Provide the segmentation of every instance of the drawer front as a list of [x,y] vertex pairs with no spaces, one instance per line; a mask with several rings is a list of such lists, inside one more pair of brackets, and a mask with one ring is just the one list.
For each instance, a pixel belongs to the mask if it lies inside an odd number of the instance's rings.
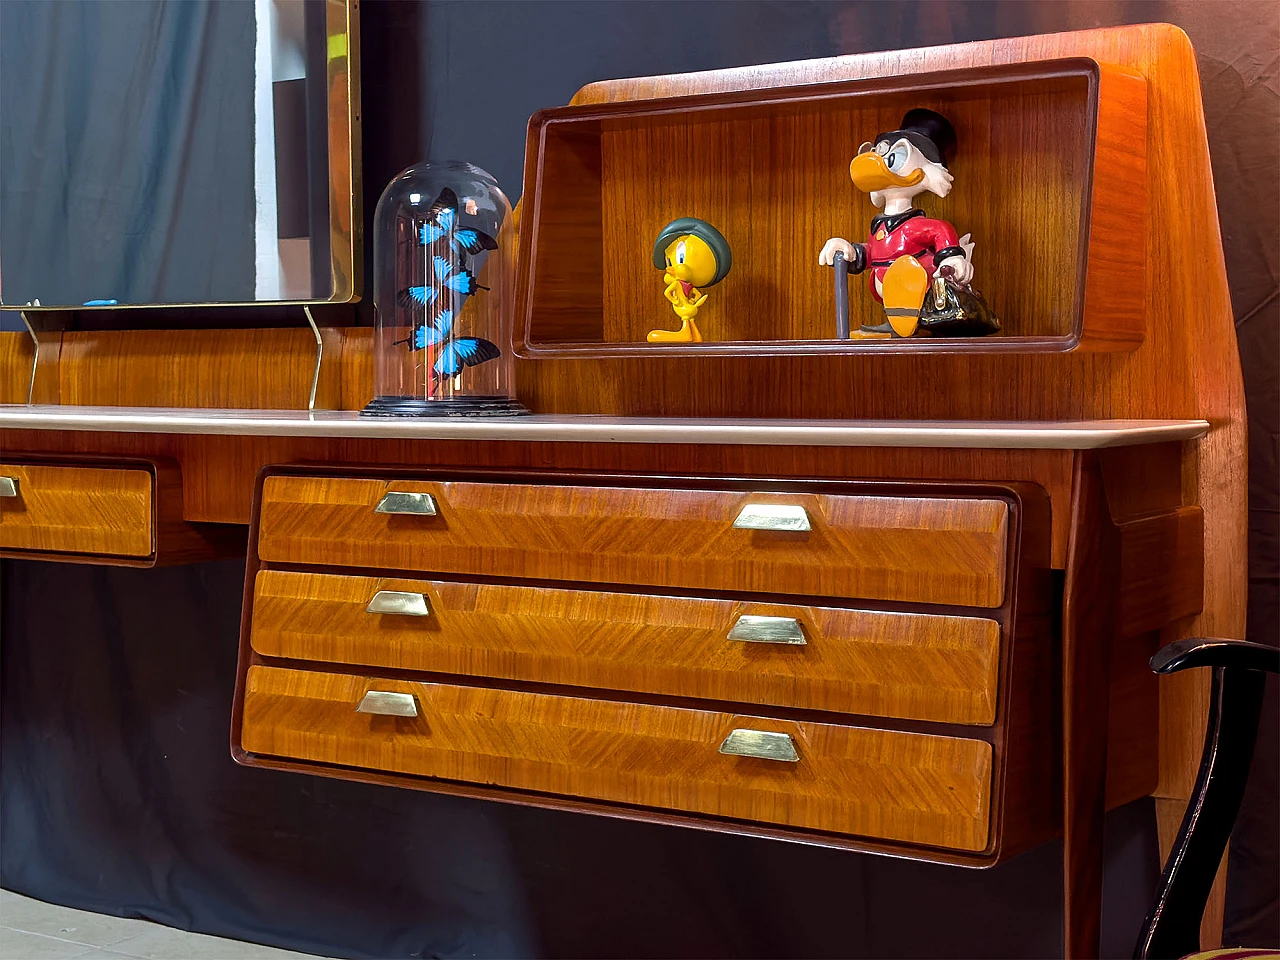
[[245,751],[262,755],[745,820],[970,851],[982,850],[987,843],[992,771],[991,747],[987,742],[824,724],[768,720],[724,713],[470,687],[382,680],[254,666],[247,673],[241,738]]
[[[264,481],[260,514],[259,556],[266,561],[375,567],[480,575],[924,602],[995,608],[1003,602],[1009,521],[1007,504],[999,499],[958,499],[635,488],[274,476]],[[429,494],[434,515],[404,515],[375,512],[388,492]],[[769,515],[741,518],[745,507],[788,511],[781,521],[785,526],[800,516],[809,530],[743,528],[744,520],[761,528],[774,521]]]
[[148,470],[136,469],[0,463],[0,547],[5,549],[129,557],[146,557],[153,553],[153,476]]
[[892,613],[698,598],[666,597],[509,585],[361,577],[265,570],[256,575],[251,634],[252,648],[262,655],[449,674],[481,676],[954,723],[989,724],[995,720],[1000,624],[983,618]]

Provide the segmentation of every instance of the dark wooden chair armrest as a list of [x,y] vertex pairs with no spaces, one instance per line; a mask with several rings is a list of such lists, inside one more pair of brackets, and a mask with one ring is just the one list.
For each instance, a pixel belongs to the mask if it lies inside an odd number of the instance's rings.
[[1216,667],[1280,673],[1280,648],[1272,647],[1247,641],[1216,638],[1188,638],[1173,642],[1160,649],[1150,660],[1151,669],[1158,674],[1169,674],[1196,667]]
[[1168,674],[1205,666],[1213,670],[1206,737],[1195,787],[1161,878],[1155,905],[1144,923],[1134,954],[1139,958],[1179,958],[1198,951],[1201,918],[1240,807],[1251,766],[1267,673],[1280,673],[1280,650],[1252,642],[1214,638],[1190,638],[1169,643],[1152,657],[1150,664],[1155,673]]

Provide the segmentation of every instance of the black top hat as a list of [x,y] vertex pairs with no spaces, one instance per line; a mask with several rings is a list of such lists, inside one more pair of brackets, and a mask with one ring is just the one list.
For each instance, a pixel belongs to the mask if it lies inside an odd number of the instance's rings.
[[875,140],[876,144],[885,141],[892,143],[905,138],[928,159],[945,167],[949,156],[954,153],[956,138],[954,129],[945,116],[925,108],[913,108],[905,114],[900,129],[879,134]]

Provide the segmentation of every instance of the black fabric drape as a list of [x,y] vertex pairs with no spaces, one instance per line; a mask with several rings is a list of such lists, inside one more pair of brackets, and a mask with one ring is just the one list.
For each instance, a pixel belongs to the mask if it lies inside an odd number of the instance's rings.
[[[990,871],[971,871],[751,839],[238,767],[229,756],[228,725],[234,683],[242,562],[147,570],[4,561],[0,635],[0,784],[0,885],[41,899],[296,949],[356,957],[765,957],[1052,957],[1060,951],[1061,845],[1049,844]],[[1157,871],[1149,801],[1118,811],[1109,822],[1108,946],[1124,954],[1136,935]]]

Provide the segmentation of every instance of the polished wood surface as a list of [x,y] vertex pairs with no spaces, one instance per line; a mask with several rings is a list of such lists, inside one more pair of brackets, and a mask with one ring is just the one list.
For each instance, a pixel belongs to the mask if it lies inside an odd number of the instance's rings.
[[[242,749],[254,753],[567,796],[684,811],[967,850],[980,850],[987,842],[991,796],[991,747],[980,741],[639,704],[573,698],[487,688],[393,681],[255,666],[247,671]],[[717,750],[732,730],[741,728],[789,734],[800,757],[795,763],[724,755]],[[416,697],[419,715],[413,718],[371,716],[354,711],[368,690],[406,693]]]
[[[263,656],[568,685],[879,716],[969,724],[992,724],[995,719],[1001,626],[996,621],[973,617],[895,613],[756,602],[570,590],[485,583],[413,580],[262,570],[257,574],[253,600],[252,647]],[[805,645],[729,640],[729,632],[743,615],[794,618],[802,625]],[[383,589],[425,596],[430,616],[376,615],[365,611],[373,596]]]
[[[1142,337],[1142,244],[1126,243],[1128,230],[1089,229],[1092,207],[1127,224],[1145,221],[1145,84],[1141,77],[1084,59],[967,70],[920,77],[908,93],[897,77],[846,81],[836,60],[825,82],[734,95],[709,85],[678,90],[674,98],[597,101],[628,81],[594,84],[575,97],[575,106],[542,111],[531,120],[523,204],[521,290],[527,355],[546,355],[567,344],[583,349],[626,343],[651,354],[644,333],[665,318],[650,249],[665,222],[692,213],[717,225],[735,251],[731,279],[715,288],[704,311],[707,343],[658,348],[667,353],[707,352],[712,342],[737,341],[744,350],[787,351],[806,341],[825,351],[873,352],[890,345],[834,341],[834,304],[829,271],[816,265],[817,252],[831,235],[862,241],[875,208],[849,182],[847,165],[862,141],[898,126],[906,110],[923,105],[946,113],[960,132],[960,146],[950,167],[958,182],[948,199],[925,196],[923,205],[978,241],[979,278],[1004,326],[1001,336],[984,340],[916,341],[907,346],[953,351],[1011,348],[1023,337],[1064,350],[1078,336],[1096,347],[1134,346]],[[851,297],[853,323],[882,321],[869,294]],[[1088,239],[1088,291],[1095,300],[1081,331],[1086,271],[1062,270],[1063,263],[1082,263]],[[1095,150],[1105,173],[1095,178]]]
[[[61,358],[58,369],[61,403],[112,406],[199,406],[221,408],[306,409],[315,368],[317,347],[313,332],[305,326],[293,329],[90,331],[65,331],[61,336]],[[321,329],[327,361],[322,364],[316,399],[317,408],[338,408],[341,404],[341,334],[336,329]]]
[[[274,476],[264,481],[258,551],[262,560],[433,571],[449,573],[908,601],[996,608],[1003,602],[1008,541],[1008,505],[997,499],[951,499],[683,489]],[[743,508],[753,504],[803,506],[813,527],[809,533],[736,529],[733,524]],[[439,516],[414,518],[374,512],[385,492],[423,492],[435,497]]]
[[147,469],[123,469],[0,462],[0,476],[11,478],[17,485],[18,496],[0,498],[0,550],[133,557],[146,557],[154,552],[154,477]]
[[[0,331],[0,403],[27,403],[29,396],[32,403],[43,404],[59,404],[58,368],[61,345],[61,333],[54,331],[37,331],[36,336],[39,343],[39,356],[34,368],[35,347],[29,334],[25,331]],[[33,371],[35,379],[32,385]]]

